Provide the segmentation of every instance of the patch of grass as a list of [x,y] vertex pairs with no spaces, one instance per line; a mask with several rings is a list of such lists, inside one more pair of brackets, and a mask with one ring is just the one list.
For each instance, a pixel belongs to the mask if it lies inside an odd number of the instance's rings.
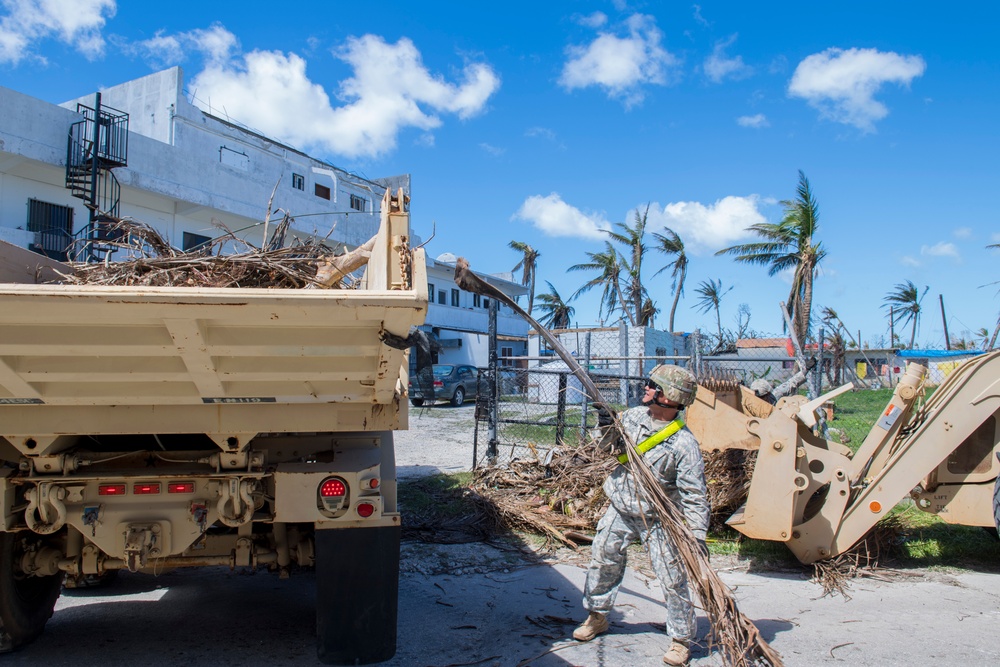
[[[841,434],[840,441],[850,447],[852,451],[857,451],[870,431],[878,417],[885,408],[892,396],[893,390],[888,388],[874,390],[862,390],[851,392],[838,396],[835,400],[834,419],[828,423],[829,427],[836,430]],[[836,434],[830,438],[837,441]]]
[[901,516],[905,525],[901,547],[903,564],[920,567],[941,566],[983,566],[994,570],[1000,562],[1000,542],[993,531],[979,527],[948,524],[935,515],[921,511],[908,501],[903,501],[892,512]]
[[449,475],[441,474],[398,482],[398,502],[403,514],[410,513],[423,517],[432,517],[443,522],[468,514],[472,506],[465,492],[472,479],[471,471]]

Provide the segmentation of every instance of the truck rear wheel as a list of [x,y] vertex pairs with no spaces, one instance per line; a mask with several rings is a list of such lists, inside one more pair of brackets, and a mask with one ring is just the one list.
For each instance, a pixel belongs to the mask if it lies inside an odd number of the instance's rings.
[[63,574],[41,577],[26,576],[21,569],[21,560],[26,539],[33,539],[17,533],[1,533],[0,538],[0,652],[13,651],[30,642],[40,635],[53,612],[56,601],[60,596]]
[[399,560],[401,527],[397,526],[388,527],[315,530],[317,599],[317,654],[321,663],[334,665],[360,665],[387,661],[396,654]]

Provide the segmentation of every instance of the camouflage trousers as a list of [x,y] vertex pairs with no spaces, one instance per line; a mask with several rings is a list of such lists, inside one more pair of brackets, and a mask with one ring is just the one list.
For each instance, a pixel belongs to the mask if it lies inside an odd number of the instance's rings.
[[591,548],[591,559],[585,584],[583,606],[589,611],[608,613],[612,608],[625,573],[628,547],[637,537],[641,539],[649,554],[666,603],[666,631],[671,638],[689,642],[695,638],[696,630],[695,614],[688,587],[686,573],[674,547],[659,522],[621,514],[611,505],[599,521],[597,534]]

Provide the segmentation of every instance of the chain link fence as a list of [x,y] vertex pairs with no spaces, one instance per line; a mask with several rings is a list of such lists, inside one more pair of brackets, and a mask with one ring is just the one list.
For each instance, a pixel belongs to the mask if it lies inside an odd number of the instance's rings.
[[[612,327],[554,332],[563,346],[577,359],[601,393],[600,399],[618,411],[639,405],[649,371],[659,363],[674,363],[691,369],[703,384],[710,387],[714,381],[749,386],[757,379],[765,379],[774,389],[794,378],[792,391],[814,398],[833,387],[852,382],[858,388],[878,388],[877,378],[859,378],[850,365],[818,349],[806,350],[802,361],[811,369],[799,385],[797,354],[788,338],[752,339],[740,342],[734,352],[709,356],[699,354],[699,333],[676,335],[643,328]],[[503,464],[516,459],[545,460],[556,447],[581,445],[597,424],[597,414],[569,367],[538,336],[534,346],[529,337],[529,356],[497,358],[491,337],[491,367],[482,370],[484,390],[477,400],[474,455],[474,467]]]

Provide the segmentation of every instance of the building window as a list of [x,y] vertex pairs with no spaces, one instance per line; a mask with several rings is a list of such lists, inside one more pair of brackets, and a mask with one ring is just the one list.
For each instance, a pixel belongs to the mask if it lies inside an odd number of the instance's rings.
[[303,191],[306,190],[304,186],[305,182],[304,176],[299,174],[293,173],[292,176],[292,188]]
[[451,304],[454,308],[459,306],[460,296],[458,289],[451,289]]
[[432,283],[428,283],[428,293],[430,302],[433,303],[435,296],[435,285]]
[[481,307],[481,295],[477,293],[473,293],[473,303],[474,307]]
[[442,305],[446,305],[446,292],[443,290],[439,290],[438,293],[438,303]]
[[352,194],[350,196],[350,208],[359,211],[365,211],[367,208],[367,200],[363,197]]
[[73,208],[33,199],[28,199],[28,208],[27,231],[35,233],[35,240],[28,248],[33,251],[59,261],[64,261],[68,260],[67,249],[72,241],[73,223]]
[[211,239],[210,237],[202,235],[187,232],[183,232],[182,241],[182,248],[184,252],[207,249]]
[[510,358],[513,357],[513,347],[501,346],[500,355],[500,367],[509,367],[513,366],[513,360]]
[[490,302],[488,298],[484,298],[483,301],[483,307],[488,310],[490,306]]
[[314,186],[314,191],[316,196],[330,201],[331,195],[331,191],[329,187],[316,183]]

